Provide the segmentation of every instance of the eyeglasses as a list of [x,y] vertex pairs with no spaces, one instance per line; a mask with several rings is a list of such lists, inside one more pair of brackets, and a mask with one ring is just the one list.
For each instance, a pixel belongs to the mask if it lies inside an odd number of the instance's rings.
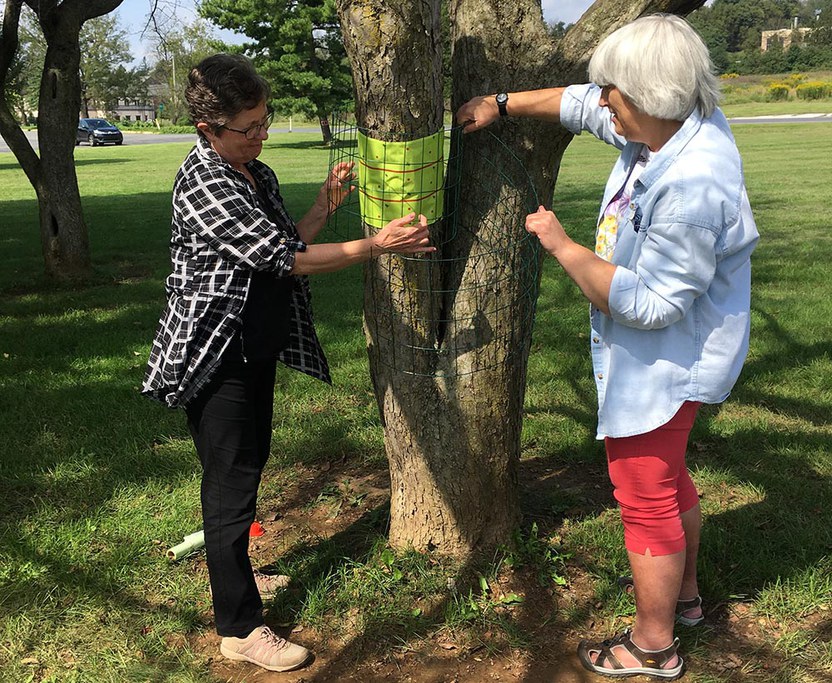
[[245,129],[236,129],[223,125],[221,127],[227,130],[241,134],[245,136],[247,140],[255,140],[260,134],[263,129],[268,130],[274,118],[274,111],[269,111],[265,119],[261,123],[253,125]]

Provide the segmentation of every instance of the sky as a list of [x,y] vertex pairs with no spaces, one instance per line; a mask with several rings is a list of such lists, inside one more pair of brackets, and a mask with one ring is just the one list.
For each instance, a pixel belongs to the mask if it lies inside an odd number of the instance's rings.
[[[116,11],[121,25],[128,33],[131,44],[131,51],[137,61],[141,61],[142,57],[149,56],[149,48],[142,43],[140,34],[146,23],[148,13],[152,0],[124,0]],[[593,0],[543,0],[542,4],[544,17],[549,22],[559,22],[572,23],[576,21],[588,7],[592,4]],[[174,0],[178,6],[178,16],[186,23],[191,23],[196,17],[196,12],[194,8],[194,0]],[[219,37],[226,42],[241,42],[232,31],[218,31]]]

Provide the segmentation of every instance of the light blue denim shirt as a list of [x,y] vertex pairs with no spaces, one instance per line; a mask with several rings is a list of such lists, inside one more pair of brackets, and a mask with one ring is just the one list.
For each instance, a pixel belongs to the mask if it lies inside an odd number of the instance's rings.
[[[759,237],[748,201],[740,156],[724,114],[718,109],[706,119],[696,110],[685,121],[679,131],[650,159],[634,188],[628,214],[620,226],[612,261],[616,267],[609,296],[609,316],[591,306],[591,351],[598,398],[597,438],[630,436],[648,432],[668,422],[686,400],[717,404],[727,398],[739,375],[749,347],[751,255]],[[563,95],[560,116],[562,124],[575,135],[587,131],[622,150],[606,185],[600,213],[623,186],[644,145],[617,136],[608,110],[599,106],[600,90],[595,84],[568,87]]]

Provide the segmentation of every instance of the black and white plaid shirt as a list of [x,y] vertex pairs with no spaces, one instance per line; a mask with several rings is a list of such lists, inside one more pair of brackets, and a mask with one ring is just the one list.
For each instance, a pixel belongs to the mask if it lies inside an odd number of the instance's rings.
[[272,223],[260,207],[256,191],[247,180],[216,153],[205,138],[200,137],[196,146],[182,164],[174,182],[171,248],[172,272],[166,280],[167,305],[162,315],[152,346],[141,393],[174,407],[186,405],[210,380],[225,350],[240,327],[253,271],[263,270],[294,278],[291,306],[291,336],[289,345],[277,358],[286,365],[327,382],[331,382],[327,363],[313,326],[309,285],[306,276],[289,276],[294,264],[295,252],[307,250],[283,204],[276,176],[268,166],[254,159],[247,167],[266,196],[280,222]]

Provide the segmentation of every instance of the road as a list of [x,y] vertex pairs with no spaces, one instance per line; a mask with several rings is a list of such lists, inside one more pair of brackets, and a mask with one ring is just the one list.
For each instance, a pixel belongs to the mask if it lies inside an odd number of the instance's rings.
[[[196,134],[172,134],[138,133],[124,132],[124,145],[153,144],[176,142],[195,142],[196,138]],[[292,132],[299,133],[320,133],[320,128],[314,127],[294,127]],[[25,134],[34,149],[38,149],[37,136],[37,131],[26,131]],[[1,137],[0,139],[0,153],[5,153],[10,152],[9,147]],[[289,133],[288,129],[284,128],[273,128],[269,130],[270,134],[283,133]],[[81,146],[87,146],[85,142]]]
[[[729,119],[730,124],[808,123],[832,123],[832,113],[827,114],[805,114],[753,117],[743,117]],[[174,142],[195,142],[195,135],[186,134],[124,133],[124,145],[169,143]],[[320,133],[320,128],[307,127],[301,128],[295,127],[292,132],[299,133]],[[35,149],[37,149],[37,133],[33,131],[26,131],[25,135]],[[11,152],[4,140],[0,137],[0,153]],[[285,128],[273,128],[268,131],[273,134],[290,132]]]
[[729,119],[729,123],[734,124],[742,124],[751,123],[755,124],[780,123],[816,123],[821,122],[832,123],[832,113],[826,114],[800,114],[772,116],[746,117],[740,117]]

